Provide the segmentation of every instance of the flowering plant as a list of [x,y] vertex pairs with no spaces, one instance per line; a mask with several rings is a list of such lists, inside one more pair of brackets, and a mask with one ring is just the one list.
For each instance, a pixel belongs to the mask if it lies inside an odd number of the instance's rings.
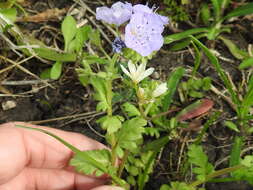
[[[48,132],[41,130],[59,140],[71,149],[75,154],[70,164],[76,167],[77,170],[85,174],[94,174],[98,176],[105,174],[110,176],[113,184],[129,189],[131,185],[137,185],[142,189],[148,180],[148,176],[152,171],[155,155],[159,152],[159,148],[144,150],[143,139],[144,135],[159,137],[159,130],[152,125],[164,125],[168,120],[162,117],[164,111],[168,109],[169,105],[163,108],[163,103],[169,92],[167,82],[163,82],[158,80],[152,80],[150,77],[155,70],[153,67],[148,67],[148,59],[157,51],[162,47],[163,43],[162,33],[164,29],[164,25],[168,23],[168,19],[156,13],[154,9],[144,5],[132,5],[128,3],[117,2],[110,7],[99,7],[96,11],[96,18],[107,23],[112,25],[118,31],[118,35],[112,45],[113,55],[109,54],[103,47],[99,32],[94,30],[89,25],[82,28],[76,28],[76,23],[73,17],[67,16],[63,22],[62,29],[65,42],[65,51],[72,52],[77,52],[78,57],[76,58],[80,63],[81,67],[77,69],[80,81],[84,86],[91,85],[94,90],[94,98],[97,102],[96,111],[102,111],[106,114],[97,120],[97,122],[105,132],[105,137],[110,149],[84,152],[75,148],[62,139]],[[87,42],[96,47],[101,51],[102,55],[98,54],[94,55],[82,53],[80,46],[80,38],[82,42]],[[123,171],[128,173],[127,178],[122,178]],[[119,26],[125,28],[124,32],[120,32]],[[129,49],[131,53],[124,53],[125,49]],[[125,59],[132,53],[133,57]],[[95,63],[100,65],[97,69]]]

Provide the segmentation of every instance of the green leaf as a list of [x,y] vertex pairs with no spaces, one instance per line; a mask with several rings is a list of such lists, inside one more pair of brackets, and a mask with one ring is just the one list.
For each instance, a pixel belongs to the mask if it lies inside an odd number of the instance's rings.
[[199,33],[208,32],[208,28],[193,28],[195,29],[191,29],[183,32],[170,35],[164,37],[164,44],[168,44],[173,42],[176,41],[186,38],[188,38],[190,34],[191,35],[197,34]]
[[163,184],[160,188],[160,190],[170,190],[171,189],[169,185]]
[[92,30],[91,26],[90,25],[86,25],[82,27],[77,29],[77,31],[75,41],[75,48],[77,52],[81,51],[82,48],[85,42],[89,39],[89,35]]
[[122,125],[122,123],[124,120],[124,118],[118,115],[114,115],[116,116],[106,116],[98,120],[99,124],[100,122],[102,127],[105,131],[106,129],[109,135],[110,134],[114,133],[120,129]]
[[62,62],[56,62],[51,69],[50,76],[51,79],[55,80],[59,79],[60,75],[61,77],[62,69]]
[[195,168],[193,168],[193,172],[197,175],[197,179],[200,180],[205,180],[206,176],[213,172],[214,170],[214,168],[212,164],[208,162],[208,158],[206,154],[204,152],[201,146],[193,144],[189,146],[188,154],[187,154],[189,158],[189,162],[195,166]]
[[75,19],[71,16],[66,16],[63,21],[61,26],[61,30],[63,34],[65,47],[65,51],[68,51],[69,45],[70,43],[74,38],[76,34],[77,30],[76,24],[77,26]]
[[[184,38],[184,39],[178,42],[175,42],[175,45],[173,45],[168,49],[171,51],[178,51],[185,48],[191,44],[191,40],[188,38]],[[194,36],[198,39],[208,36],[207,35],[206,33],[199,33],[201,34],[197,34]]]
[[251,58],[248,58],[242,61],[243,62],[239,65],[239,69],[244,69],[250,67],[252,67],[253,65],[253,57],[249,57]]
[[221,3],[220,5],[221,0],[211,0],[213,6],[214,12],[214,17],[216,21],[218,21],[221,15]]
[[204,52],[214,66],[220,77],[223,81],[231,96],[233,101],[236,105],[240,105],[240,101],[236,93],[233,89],[233,85],[226,74],[223,69],[219,63],[218,59],[214,56],[210,50],[197,39],[195,37],[191,36],[190,37]]
[[92,44],[98,47],[101,47],[101,43],[100,32],[97,30],[95,30],[89,33],[89,37],[91,41]]
[[196,190],[194,187],[190,187],[192,186],[185,184],[187,183],[181,182],[171,182],[169,189],[165,189],[168,187],[164,186],[167,187],[163,190]]
[[131,117],[136,116],[140,116],[141,115],[138,109],[132,104],[128,102],[127,102],[123,104],[122,107],[125,112],[127,112],[128,116]]
[[231,1],[232,0],[222,0],[222,3],[221,8],[224,10],[227,8]]
[[145,132],[144,127],[147,123],[147,121],[142,118],[138,117],[135,117],[135,118],[128,120],[127,121],[123,123],[123,125],[120,130],[116,133],[116,136],[118,144],[120,147],[130,151],[132,151],[137,148],[137,142],[142,139],[142,134]]
[[[82,151],[81,153],[75,154],[73,158],[70,161],[70,165],[74,166],[77,170],[77,171],[87,175],[93,175],[100,176],[106,173],[100,170],[89,162],[90,161],[83,160],[84,155]],[[91,157],[97,162],[101,164],[105,168],[107,168],[107,173],[111,173],[110,166],[111,162],[110,164],[111,156],[109,150],[103,149],[101,150],[97,150],[85,151],[85,154],[87,154]]]
[[16,21],[17,13],[16,9],[14,8],[9,8],[7,9],[0,9],[0,14],[7,18],[13,23]]
[[217,38],[221,39],[228,48],[231,53],[235,58],[240,59],[244,59],[249,57],[248,53],[247,52],[240,49],[230,40],[224,37],[224,36],[220,36]]
[[240,160],[240,164],[244,166],[244,167],[240,169],[233,172],[233,177],[237,180],[241,180],[246,181],[250,184],[253,185],[253,155],[247,155],[242,159]]
[[51,68],[46,68],[48,69],[43,70],[40,75],[40,78],[43,79],[50,79],[51,77],[50,78]]
[[43,47],[41,48],[35,48],[33,49],[36,54],[40,57],[53,61],[66,62],[72,62],[76,61],[76,54],[68,53],[61,53],[56,51],[49,48],[45,48]]
[[172,73],[167,81],[167,86],[170,90],[169,89],[162,100],[163,103],[161,104],[163,105],[162,108],[163,111],[167,111],[169,108],[172,102],[173,97],[176,91],[177,86],[179,82],[183,76],[185,72],[185,69],[181,67],[177,67]]
[[169,142],[170,138],[169,136],[164,136],[166,137],[163,137],[159,139],[153,141],[146,144],[143,149],[144,152],[151,151],[156,151],[161,149],[162,148]]
[[[240,164],[240,155],[242,150],[243,142],[243,137],[237,136],[236,136],[234,140],[234,141],[230,155],[229,163],[229,167],[232,167]],[[234,172],[232,172],[231,175],[234,176]]]
[[233,122],[229,121],[225,121],[225,126],[236,132],[240,132],[240,130],[238,128]]
[[210,10],[207,3],[203,3],[203,4],[200,11],[201,17],[202,20],[205,25],[209,25],[210,21],[209,23],[209,18],[210,20],[211,16]]
[[233,17],[243,16],[245,15],[252,14],[253,12],[253,3],[250,3],[246,4],[235,9],[229,13],[224,17],[223,17],[222,21],[229,19]]
[[249,168],[252,167],[253,167],[253,156],[251,155],[246,155],[242,161],[241,162],[242,165]]
[[106,87],[106,83],[105,85],[106,81],[105,80],[98,77],[92,77],[90,80],[91,84],[92,84],[96,91],[95,95],[94,96],[95,100],[96,100],[100,101],[97,106],[97,111],[105,111],[108,107],[107,99],[106,94],[107,96]]
[[193,46],[195,51],[194,64],[194,68],[192,72],[192,76],[195,76],[198,69],[200,65],[201,61],[201,54],[197,46],[193,43],[192,44]]

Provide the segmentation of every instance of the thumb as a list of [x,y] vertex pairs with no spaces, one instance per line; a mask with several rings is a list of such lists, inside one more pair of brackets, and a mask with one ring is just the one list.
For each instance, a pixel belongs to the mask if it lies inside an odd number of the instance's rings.
[[125,190],[123,188],[114,186],[101,186],[97,187],[90,190]]

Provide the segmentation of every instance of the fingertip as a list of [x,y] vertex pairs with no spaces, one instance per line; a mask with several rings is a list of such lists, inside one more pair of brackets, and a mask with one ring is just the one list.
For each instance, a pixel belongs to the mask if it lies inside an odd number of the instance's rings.
[[125,190],[123,188],[114,186],[101,186],[97,187],[92,189],[93,190]]

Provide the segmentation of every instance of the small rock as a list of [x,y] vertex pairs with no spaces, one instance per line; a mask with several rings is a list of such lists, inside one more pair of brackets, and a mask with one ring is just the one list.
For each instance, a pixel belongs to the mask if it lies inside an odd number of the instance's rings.
[[11,100],[4,102],[2,103],[2,107],[4,111],[12,109],[16,107],[16,102],[14,101],[9,101]]

